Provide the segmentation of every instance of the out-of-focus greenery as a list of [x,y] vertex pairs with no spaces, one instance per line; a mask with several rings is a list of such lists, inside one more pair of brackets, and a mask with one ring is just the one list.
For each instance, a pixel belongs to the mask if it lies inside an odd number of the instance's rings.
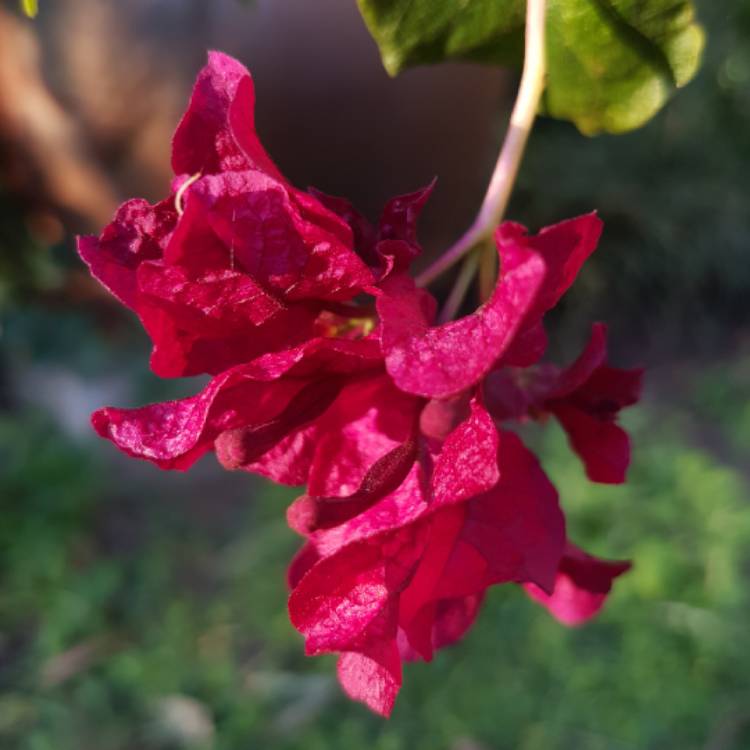
[[[634,558],[635,569],[620,581],[602,617],[583,629],[565,630],[511,585],[493,591],[475,628],[460,646],[440,653],[433,664],[407,666],[405,687],[391,722],[384,722],[343,698],[334,683],[332,659],[304,659],[301,640],[286,620],[284,567],[297,544],[282,515],[290,492],[267,487],[231,502],[197,495],[175,475],[147,474],[148,482],[127,480],[105,454],[71,443],[40,416],[7,413],[0,421],[0,634],[0,747],[22,750],[144,750],[270,747],[299,750],[371,747],[383,750],[487,747],[520,750],[659,748],[742,750],[750,744],[750,651],[746,625],[750,617],[750,514],[747,477],[738,458],[750,451],[750,360],[686,377],[681,409],[653,399],[629,420],[637,448],[629,485],[612,489],[587,484],[559,429],[551,426],[536,443],[568,511],[573,538],[599,555]],[[712,430],[722,441],[705,442]]]
[[[23,206],[0,184],[0,312],[25,295],[37,291],[45,292],[57,289],[64,280],[64,263],[60,262],[62,253],[54,254],[52,249],[39,239],[30,228],[30,217],[24,217]],[[65,247],[65,254],[70,251]]]

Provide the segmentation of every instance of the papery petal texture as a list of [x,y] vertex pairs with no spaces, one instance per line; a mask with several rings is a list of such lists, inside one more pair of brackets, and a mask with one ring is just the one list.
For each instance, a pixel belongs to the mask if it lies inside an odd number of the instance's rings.
[[564,624],[570,626],[581,625],[595,616],[602,608],[616,578],[628,571],[632,567],[629,561],[610,561],[597,558],[586,553],[569,543],[560,564],[552,592],[544,591],[533,583],[525,584],[524,588],[531,598],[545,606],[554,617]]
[[483,384],[483,395],[491,414],[498,420],[521,420],[554,415],[567,433],[570,444],[582,460],[590,480],[605,483],[623,483],[630,461],[630,439],[625,430],[617,424],[620,410],[638,402],[642,386],[643,373],[641,369],[623,370],[607,365],[607,348],[606,325],[594,324],[589,341],[581,354],[569,367],[561,368],[547,364],[525,369],[502,367],[491,372]]
[[544,278],[544,264],[540,256],[517,245],[509,245],[501,250],[501,274],[492,297],[474,313],[462,319],[433,327],[425,312],[425,304],[411,279],[404,275],[393,276],[382,284],[377,306],[381,321],[381,341],[387,369],[397,386],[407,392],[432,398],[445,398],[477,384],[511,343]]
[[280,173],[262,147],[254,130],[254,88],[248,72],[239,62],[219,53],[210,53],[208,63],[198,77],[188,109],[178,127],[173,143],[174,195],[154,206],[137,199],[124,204],[100,237],[81,237],[78,250],[95,277],[114,295],[137,313],[153,341],[152,370],[163,377],[218,373],[266,353],[294,347],[313,335],[314,321],[327,304],[350,300],[370,287],[376,277],[354,249],[352,228],[313,196],[295,189]]
[[[92,421],[96,430],[132,456],[149,460],[163,468],[186,469],[201,456],[213,448],[214,441],[224,432],[250,426],[257,427],[265,425],[278,417],[295,397],[313,380],[362,372],[379,366],[380,361],[376,342],[364,340],[311,339],[303,345],[283,352],[265,355],[247,364],[237,366],[217,376],[196,396],[130,410],[107,408],[95,412]],[[297,417],[290,411],[289,416],[295,427]]]
[[[323,410],[321,399],[311,392],[310,406],[321,414],[320,418],[296,431],[292,431],[266,454],[251,461],[235,460],[232,467],[256,472],[288,484],[308,484],[308,493],[294,503],[288,515],[291,526],[305,534],[321,525],[328,526],[342,522],[360,512],[399,485],[413,462],[416,449],[416,424],[421,403],[397,390],[382,372],[352,379],[340,386],[334,402]],[[218,458],[224,463],[223,436],[217,443]],[[254,427],[239,432],[254,436]],[[294,419],[295,409],[289,404],[290,419]],[[296,410],[297,414],[308,412],[308,407]]]
[[340,655],[337,667],[338,679],[345,693],[352,699],[363,703],[376,713],[385,717],[390,716],[402,683],[401,657],[395,639],[371,646],[362,653],[351,652]]
[[99,237],[81,237],[78,250],[95,278],[138,317],[152,340],[151,368],[160,377],[211,376],[195,396],[134,409],[102,408],[91,416],[96,431],[126,453],[168,469],[186,469],[212,451],[224,468],[256,473],[284,484],[306,487],[287,510],[287,523],[305,539],[288,570],[290,620],[303,637],[307,654],[337,653],[339,681],[346,694],[384,717],[390,714],[403,681],[402,661],[431,660],[436,650],[459,641],[473,625],[490,586],[517,583],[564,624],[579,625],[594,616],[629,563],[596,559],[566,541],[566,523],[555,488],[511,424],[556,417],[594,482],[623,482],[630,460],[630,440],[617,422],[620,411],[640,398],[642,371],[617,369],[608,364],[606,328],[597,323],[583,352],[568,368],[539,363],[548,345],[544,318],[567,290],[598,243],[602,222],[592,213],[530,233],[511,221],[496,229],[499,277],[490,297],[473,314],[438,325],[436,299],[412,280],[409,268],[422,251],[415,229],[434,184],[388,201],[374,226],[346,200],[291,186],[263,148],[255,128],[255,88],[250,74],[237,60],[213,51],[199,76],[172,143],[174,178],[168,198],[154,205],[138,199],[123,204]]
[[117,211],[113,221],[103,232],[100,238],[89,236],[80,238],[78,242],[79,253],[93,276],[121,302],[133,310],[137,304],[138,288],[136,280],[136,270],[141,262],[160,258],[177,220],[177,213],[171,200],[153,206],[141,199],[133,199],[123,204]]
[[175,174],[213,174],[227,170],[256,168],[280,177],[277,169],[258,141],[254,125],[254,87],[249,72],[238,60],[216,51],[209,53],[207,64],[198,75],[188,108],[178,126],[173,139],[172,164]]
[[621,410],[636,403],[640,396],[643,374],[641,369],[625,370],[610,367],[606,363],[606,328],[598,323],[593,329],[590,340],[584,351],[571,366],[548,378],[546,387],[538,388],[535,397],[539,408],[555,415],[567,433],[572,448],[581,457],[590,481],[615,484],[624,482],[630,459],[631,452],[629,435],[615,422]]
[[294,195],[283,182],[256,170],[246,170],[206,176],[190,187],[188,201],[198,200],[203,203],[212,229],[227,249],[230,263],[248,274],[251,278],[291,300],[307,298],[328,299],[349,299],[373,281],[373,275],[351,247],[351,233],[346,233],[346,242],[330,228],[325,220],[336,221],[321,205],[318,211],[325,212],[324,221],[312,221],[303,214]]
[[311,534],[311,538],[321,552],[329,556],[347,544],[371,538],[385,532],[394,531],[436,512],[444,505],[457,504],[488,491],[496,485],[500,474],[497,457],[500,437],[492,421],[480,401],[474,399],[464,420],[456,425],[441,449],[423,444],[417,447],[413,455],[403,456],[397,467],[399,472],[407,472],[398,486],[379,497],[375,503],[370,499],[357,515],[343,520],[335,526],[318,527],[312,530],[304,525],[311,516],[310,503],[320,503],[320,498],[305,497],[302,504],[294,503],[288,513],[292,527]]
[[517,337],[505,355],[504,360],[506,364],[516,366],[528,366],[538,361],[546,349],[546,335],[542,323],[543,316],[555,306],[574,281],[583,264],[596,248],[604,225],[595,213],[590,213],[546,227],[536,235],[528,235],[525,226],[512,222],[504,222],[496,232],[496,241],[502,253],[510,248],[524,248],[538,253],[544,261],[546,272],[534,301],[528,310]]
[[306,653],[313,654],[335,651],[362,651],[371,645],[395,638],[398,624],[398,596],[412,575],[424,542],[424,529],[414,525],[380,539],[357,542],[346,546],[335,555],[321,559],[301,579],[289,598],[289,610],[292,623],[305,637]]
[[467,419],[456,427],[448,436],[435,462],[432,478],[432,503],[436,506],[460,502],[467,500],[493,487],[500,477],[497,459],[499,436],[493,420],[481,402],[475,398],[470,405],[470,413]]
[[311,190],[312,195],[344,221],[350,227],[358,253],[381,281],[393,272],[408,270],[413,260],[421,254],[422,250],[417,238],[417,223],[423,209],[433,190],[435,181],[429,185],[415,192],[395,197],[387,202],[382,212],[378,225],[374,226],[366,219],[344,198],[327,195],[316,190]]
[[[373,524],[382,505],[394,502],[389,496],[342,527],[349,526],[349,539],[341,539],[340,527],[311,535],[312,547],[306,547],[290,578],[297,582],[289,601],[292,622],[305,636],[307,653],[330,651],[355,652],[366,659],[347,657],[347,664],[355,665],[345,677],[344,688],[379,711],[382,704],[365,689],[372,676],[374,696],[388,695],[387,702],[400,685],[400,675],[392,660],[394,638],[403,659],[431,659],[434,649],[458,640],[474,620],[487,587],[502,582],[532,582],[552,593],[565,544],[565,528],[556,493],[534,458],[513,433],[502,433],[495,445],[500,478],[490,477],[477,496],[441,505],[423,501],[424,484],[417,481],[409,491],[419,509],[411,523],[391,526]],[[475,401],[472,415],[455,430],[466,435],[485,415]],[[372,654],[391,654],[390,661],[371,663]],[[309,563],[306,573],[299,568]]]

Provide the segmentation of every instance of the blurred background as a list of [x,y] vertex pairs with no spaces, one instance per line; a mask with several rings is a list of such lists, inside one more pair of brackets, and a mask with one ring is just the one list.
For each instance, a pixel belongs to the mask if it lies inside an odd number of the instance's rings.
[[649,368],[644,403],[625,417],[636,447],[630,481],[623,487],[590,486],[555,424],[534,437],[548,472],[559,487],[575,540],[599,555],[636,561],[599,619],[583,629],[565,630],[511,586],[495,589],[471,635],[428,665],[407,666],[404,689],[389,723],[341,697],[331,658],[307,659],[287,618],[284,568],[298,542],[285,525],[283,507],[296,493],[219,469],[210,456],[186,476],[129,460],[92,435],[87,414],[104,403],[125,406],[195,392],[202,383],[158,381],[147,369],[148,341],[135,320],[92,282],[74,253],[74,233],[99,232],[120,200],[135,195],[157,200],[168,189],[170,137],[208,48],[219,48],[245,61],[256,79],[258,129],[267,148],[294,183],[348,196],[374,220],[386,198],[440,178],[421,227],[427,254],[439,252],[469,224],[483,192],[515,93],[511,73],[462,64],[419,69],[389,80],[352,0],[131,0],[43,0],[35,23],[22,18],[11,0],[0,1],[0,748],[27,750],[242,750],[246,748],[422,750],[593,750],[660,749],[743,750],[750,747],[750,221],[750,1],[696,2],[709,36],[702,72],[648,126],[627,136],[584,138],[569,124],[541,119],[532,137],[509,215],[534,229],[597,207],[606,224],[603,242],[552,321],[553,355],[564,360],[585,339],[595,318],[610,322],[615,364]]

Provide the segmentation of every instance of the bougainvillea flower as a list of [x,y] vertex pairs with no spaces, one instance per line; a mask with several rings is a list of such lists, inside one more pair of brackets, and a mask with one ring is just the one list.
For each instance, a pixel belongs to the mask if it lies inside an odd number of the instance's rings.
[[542,322],[545,313],[552,309],[574,281],[582,265],[596,248],[604,225],[595,213],[590,213],[543,228],[537,235],[529,235],[525,226],[512,222],[504,222],[496,232],[495,239],[502,255],[506,247],[521,247],[538,253],[544,261],[546,271],[543,282],[532,304],[528,310],[513,343],[504,354],[504,364],[516,366],[528,366],[537,362],[545,352],[547,345],[547,336]]
[[499,419],[522,419],[528,416],[538,418],[548,414],[554,415],[565,429],[572,447],[583,461],[589,479],[596,482],[617,484],[624,482],[631,454],[629,436],[616,422],[619,411],[639,401],[643,374],[641,369],[623,370],[607,365],[606,325],[594,324],[589,342],[577,360],[567,368],[561,369],[551,365],[543,365],[530,370],[504,368],[492,373],[485,382],[485,395],[490,411]]
[[[494,486],[500,476],[497,464],[498,432],[492,418],[477,398],[442,414],[443,419],[451,420],[443,439],[435,440],[424,434],[423,415],[429,408],[422,410],[423,401],[411,398],[421,411],[419,435],[409,434],[408,441],[403,439],[400,448],[416,442],[413,451],[390,463],[390,468],[399,472],[403,479],[399,484],[375,496],[354,516],[348,515],[333,526],[322,520],[337,512],[342,502],[346,507],[351,501],[351,496],[336,498],[324,496],[331,486],[316,482],[312,472],[307,495],[300,498],[289,508],[287,515],[292,528],[309,537],[321,554],[329,555],[347,544],[399,528],[420,518],[428,509],[435,510],[440,506],[463,501]],[[365,476],[358,489],[358,495],[371,477]],[[400,413],[409,413],[403,403],[398,407]]]
[[152,369],[164,377],[218,372],[270,351],[276,351],[299,344],[312,335],[313,322],[326,303],[353,299],[373,282],[373,273],[355,250],[353,232],[347,223],[313,196],[296,189],[285,180],[261,146],[254,129],[252,78],[237,61],[215,52],[198,78],[188,111],[178,127],[173,144],[174,192],[168,199],[153,206],[139,199],[125,203],[100,237],[83,237],[78,250],[95,277],[138,315],[153,341]]
[[[401,682],[401,659],[431,659],[433,650],[458,640],[473,621],[486,588],[502,582],[531,582],[552,593],[565,541],[564,521],[555,491],[536,460],[512,432],[496,436],[498,473],[485,474],[485,482],[472,475],[476,456],[457,467],[453,461],[460,446],[478,426],[469,424],[452,447],[445,443],[446,461],[437,456],[431,486],[423,480],[428,471],[417,463],[423,479],[408,485],[412,496],[401,504],[410,503],[414,510],[409,524],[377,507],[393,505],[393,497],[386,497],[349,523],[349,533],[343,536],[337,529],[316,532],[296,562],[290,580],[294,587],[289,603],[292,622],[305,636],[307,653],[342,652],[339,675],[345,691],[383,715],[390,712]],[[448,473],[458,481],[456,495],[443,494]],[[466,422],[482,421],[481,410],[476,405]],[[382,532],[389,519],[393,527]]]
[[423,189],[391,199],[386,203],[376,228],[353,207],[349,201],[341,197],[331,196],[312,189],[312,194],[350,226],[360,256],[364,258],[380,280],[394,272],[409,270],[412,261],[420,255],[422,250],[417,238],[416,226],[422,211],[434,188],[435,180]]
[[[410,459],[420,405],[418,401],[398,391],[383,372],[380,366],[346,380],[338,389],[332,402],[322,403],[315,391],[320,385],[314,385],[310,405],[315,412],[304,422],[299,420],[299,408],[288,409],[289,419],[282,415],[276,422],[278,426],[245,427],[226,431],[219,436],[215,444],[219,460],[227,468],[254,472],[286,484],[306,484],[312,496],[327,497],[343,511],[347,505],[366,504],[388,491],[390,484],[398,484],[409,465],[401,467],[397,455],[403,454],[401,463]],[[258,433],[269,429],[283,435],[264,455],[258,455]],[[318,379],[315,383],[324,384],[328,378]]]
[[634,404],[639,400],[643,374],[641,369],[623,370],[606,365],[606,327],[595,326],[588,346],[576,362],[560,374],[557,386],[548,393],[542,407],[556,416],[565,430],[573,448],[583,461],[589,480],[606,483],[623,483],[630,460],[630,440],[628,435],[615,421],[621,409]]
[[432,327],[423,291],[417,290],[411,278],[405,274],[394,275],[382,283],[376,303],[381,325],[380,337],[387,370],[399,388],[410,393],[435,398],[452,396],[478,383],[511,344],[544,279],[545,269],[541,256],[516,244],[499,245],[501,272],[493,294],[488,301],[472,314],[455,321]]
[[436,326],[437,301],[410,278],[410,266],[421,251],[415,225],[433,186],[389,201],[374,227],[344,199],[292,187],[264,150],[254,128],[254,85],[245,67],[227,56],[211,52],[173,139],[174,180],[170,197],[154,206],[140,199],[126,202],[100,237],[81,238],[78,250],[94,276],[141,320],[153,343],[151,368],[162,377],[208,373],[212,380],[194,397],[132,409],[103,408],[91,417],[97,431],[126,453],[168,469],[185,469],[211,451],[226,469],[255,472],[281,483],[307,486],[287,512],[288,523],[307,540],[289,567],[290,615],[310,654],[339,653],[338,676],[345,693],[388,716],[401,686],[403,661],[431,660],[435,651],[460,639],[472,627],[490,586],[516,582],[561,621],[575,626],[594,616],[629,563],[598,560],[566,542],[565,522],[556,492],[537,460],[507,424],[552,415],[559,420],[593,481],[622,482],[631,456],[628,436],[616,423],[619,411],[639,399],[642,372],[609,367],[604,326],[596,326],[582,355],[567,369],[538,364],[548,344],[543,319],[568,289],[597,244],[602,224],[593,213],[548,227],[531,236],[520,224],[504,223],[495,234],[501,269],[492,295],[474,314]]
[[[99,434],[111,440],[121,450],[132,456],[149,460],[163,468],[186,469],[213,447],[216,440],[223,433],[245,427],[263,428],[281,417],[285,427],[276,433],[277,440],[300,425],[300,420],[313,419],[316,408],[322,410],[330,404],[344,384],[344,377],[379,368],[381,362],[376,341],[364,339],[359,340],[316,338],[283,352],[266,354],[251,362],[232,368],[217,376],[196,396],[134,409],[103,408],[92,415],[93,425]],[[268,436],[261,433],[259,440],[269,448]]]
[[524,584],[524,588],[531,598],[545,606],[554,617],[564,624],[570,626],[581,625],[596,615],[602,607],[611,589],[614,580],[632,567],[629,561],[611,561],[599,559],[584,552],[572,544],[568,543],[560,563],[552,592],[546,592],[534,583]]
[[208,63],[198,74],[187,110],[179,123],[172,142],[172,166],[175,174],[211,174],[249,168],[257,169],[283,181],[283,177],[262,146],[255,131],[254,119],[255,97],[253,81],[246,68],[234,58],[216,51],[209,53]]

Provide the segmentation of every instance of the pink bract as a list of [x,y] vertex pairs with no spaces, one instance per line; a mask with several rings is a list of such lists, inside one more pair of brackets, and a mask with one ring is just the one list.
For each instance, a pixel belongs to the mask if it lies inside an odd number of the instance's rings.
[[493,296],[474,313],[462,319],[433,327],[422,294],[406,274],[394,276],[383,283],[376,307],[381,320],[381,343],[388,371],[398,387],[407,392],[428,397],[442,398],[454,395],[478,383],[510,345],[544,278],[544,264],[539,255],[511,245],[505,252],[501,249],[501,273]]
[[525,370],[506,368],[492,372],[485,382],[485,394],[490,410],[497,419],[536,417],[553,414],[565,429],[572,447],[583,461],[589,479],[596,482],[615,484],[624,482],[630,459],[630,441],[627,432],[616,423],[620,410],[636,403],[640,397],[643,374],[641,369],[623,370],[607,365],[606,325],[594,324],[588,345],[572,365],[563,369],[548,364]]
[[525,226],[512,222],[504,222],[496,232],[495,239],[502,255],[505,248],[522,248],[536,252],[543,259],[546,271],[543,282],[535,297],[533,304],[527,312],[513,345],[505,354],[504,361],[506,365],[527,366],[536,363],[546,351],[547,337],[542,321],[545,313],[552,309],[572,284],[583,264],[596,248],[604,225],[595,213],[590,213],[546,227],[536,235],[529,235]]
[[255,131],[253,117],[254,94],[251,76],[239,62],[219,53],[210,53],[208,64],[199,76],[189,107],[175,134],[173,149],[176,193],[154,207],[139,199],[125,203],[100,237],[81,237],[78,250],[96,278],[139,316],[154,344],[151,365],[156,374],[167,377],[219,372],[263,354],[296,345],[312,336],[313,322],[326,303],[350,300],[374,282],[374,274],[354,249],[351,227],[312,196],[291,187],[262,148]]
[[[204,454],[212,449],[217,438],[224,433],[246,427],[260,428],[285,415],[289,423],[288,432],[298,427],[299,410],[285,411],[289,404],[304,388],[316,383],[330,396],[333,389],[343,387],[342,376],[377,368],[380,362],[376,342],[369,340],[355,341],[317,338],[284,352],[267,354],[249,363],[232,368],[217,376],[197,396],[130,410],[104,408],[94,413],[92,421],[96,430],[130,455],[152,461],[163,468],[186,469]],[[326,400],[322,389],[318,396]]]
[[568,543],[559,567],[552,592],[546,592],[533,583],[525,584],[524,588],[531,598],[544,605],[554,617],[564,624],[570,626],[581,625],[596,615],[602,607],[615,579],[632,568],[629,561],[607,561],[589,555],[573,545]]
[[538,461],[512,428],[519,423],[555,416],[594,482],[623,482],[630,459],[630,438],[617,422],[621,410],[639,400],[642,372],[608,365],[605,326],[597,324],[583,353],[566,369],[540,362],[548,343],[543,319],[568,289],[599,240],[602,222],[592,213],[550,226],[531,236],[522,225],[506,222],[494,234],[501,267],[493,294],[475,312],[458,320],[436,325],[438,301],[411,279],[411,265],[421,252],[415,225],[434,185],[388,201],[376,226],[367,221],[347,200],[292,187],[264,150],[254,129],[254,83],[240,62],[211,52],[173,139],[172,165],[176,176],[168,199],[154,205],[138,199],[125,202],[99,237],[81,237],[78,251],[96,279],[138,316],[153,342],[151,367],[158,376],[211,375],[209,382],[195,396],[133,409],[103,408],[91,415],[94,428],[122,451],[166,469],[185,470],[211,451],[226,469],[254,472],[280,483],[306,486],[287,511],[288,524],[306,540],[289,567],[289,613],[310,654],[339,653],[338,676],[345,693],[383,715],[390,714],[402,684],[402,661],[430,661],[435,651],[460,640],[473,625],[490,586],[516,582],[563,623],[577,626],[600,611],[614,581],[630,564],[596,559],[566,541],[566,526],[558,495]]
[[[322,556],[304,552],[309,570],[297,570],[291,580],[296,584],[289,601],[292,623],[305,635],[307,653],[342,652],[347,666],[343,684],[346,690],[378,712],[388,714],[400,682],[400,671],[392,657],[397,644],[401,658],[430,660],[434,649],[453,642],[469,627],[488,586],[506,582],[531,582],[552,593],[565,539],[564,521],[555,492],[533,456],[511,432],[502,434],[496,454],[500,480],[492,475],[484,485],[474,484],[475,495],[441,505],[424,496],[423,482],[412,485],[412,505],[418,509],[409,523],[377,526],[359,527],[351,533],[345,543],[332,546],[324,531],[312,536],[312,546],[324,550]],[[368,690],[375,665],[379,664],[377,690]],[[391,656],[384,662],[377,658],[385,653]],[[375,507],[366,512],[377,519]],[[345,654],[358,653],[357,659]]]

